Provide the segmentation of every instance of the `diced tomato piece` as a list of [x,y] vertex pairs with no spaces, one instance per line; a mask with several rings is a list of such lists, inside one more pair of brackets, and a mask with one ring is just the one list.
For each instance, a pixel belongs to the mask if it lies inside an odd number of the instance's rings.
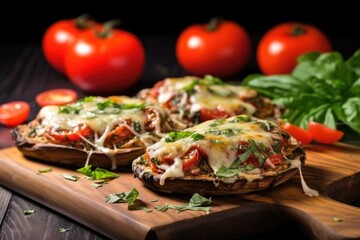
[[89,136],[94,134],[93,130],[88,126],[85,125],[81,127],[77,127],[72,131],[58,131],[60,132],[54,131],[49,131],[48,134],[55,139],[60,141],[61,142],[71,142],[81,140],[81,136],[85,137],[85,138]]
[[[284,160],[283,155],[281,154],[276,154],[269,156],[269,160],[270,160],[272,164],[277,165],[282,164]],[[268,164],[266,163],[265,163],[266,165]]]
[[230,116],[229,115],[226,111],[217,109],[210,109],[202,108],[200,111],[200,121],[203,122],[209,120],[222,118],[226,118]]
[[121,125],[119,126],[109,133],[108,134],[106,138],[106,141],[112,142],[121,141],[126,139],[133,134],[132,133],[125,125]]

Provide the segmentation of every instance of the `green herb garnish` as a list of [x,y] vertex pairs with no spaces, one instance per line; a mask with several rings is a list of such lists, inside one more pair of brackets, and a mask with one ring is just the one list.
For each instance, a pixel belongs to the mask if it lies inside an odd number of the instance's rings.
[[27,215],[31,215],[35,213],[35,209],[27,209],[29,210],[25,210],[23,211],[24,215],[29,216]]
[[39,168],[38,173],[45,173],[53,171],[52,170],[52,168],[42,168],[44,169],[40,169]]
[[169,209],[174,209],[178,212],[187,211],[185,210],[199,211],[203,211],[207,213],[205,214],[209,214],[211,209],[210,205],[212,201],[211,202],[211,198],[206,198],[202,196],[197,193],[195,193],[191,198],[188,205],[175,205],[166,203],[165,205],[157,205],[155,208],[159,211],[165,212]]
[[203,79],[199,78],[194,80],[188,85],[184,87],[184,90],[189,93],[193,91],[195,87],[195,86],[200,85],[210,86],[213,85],[224,85],[225,83],[219,78],[217,78],[213,76],[209,75],[205,75],[205,76]]
[[112,204],[117,203],[127,203],[128,205],[128,210],[142,210],[148,212],[152,212],[152,210],[148,208],[140,201],[138,201],[139,192],[134,188],[129,192],[113,193],[106,196],[104,201]]
[[82,168],[75,170],[78,172],[82,173],[87,176],[92,178],[90,179],[93,180],[98,180],[116,178],[120,176],[117,174],[102,168],[97,167],[95,170],[92,170],[92,165],[89,165]]
[[311,53],[303,55],[298,58],[298,63],[292,74],[266,76],[258,74],[249,76],[241,83],[256,90],[261,94],[266,96],[272,98],[274,102],[284,106],[286,110],[283,116],[289,122],[307,129],[309,120],[321,123],[331,128],[336,129],[340,126],[345,124],[360,135],[360,126],[359,122],[360,116],[360,48],[348,60],[344,60],[342,55],[338,52],[322,53]]
[[78,176],[70,174],[62,174],[63,178],[66,178],[64,179],[72,181],[76,181],[80,178]]
[[178,132],[170,132],[166,138],[165,137],[165,142],[174,142],[180,139],[190,137],[193,141],[197,141],[203,139],[204,137],[204,135],[197,133],[189,131],[180,131]]

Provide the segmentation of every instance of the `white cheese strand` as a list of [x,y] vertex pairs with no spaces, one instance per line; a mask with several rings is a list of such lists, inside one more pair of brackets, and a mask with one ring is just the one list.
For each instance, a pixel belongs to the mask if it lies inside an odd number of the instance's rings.
[[178,157],[176,157],[173,164],[165,170],[165,172],[161,175],[160,180],[160,185],[164,185],[165,183],[165,179],[171,177],[176,177],[174,178],[182,177],[184,176],[184,172],[182,170],[183,165],[182,160]]
[[292,167],[298,168],[300,174],[301,182],[302,187],[304,194],[310,197],[319,196],[319,193],[317,191],[310,188],[309,188],[304,179],[303,176],[301,168],[301,161],[299,160],[291,160],[290,162]]

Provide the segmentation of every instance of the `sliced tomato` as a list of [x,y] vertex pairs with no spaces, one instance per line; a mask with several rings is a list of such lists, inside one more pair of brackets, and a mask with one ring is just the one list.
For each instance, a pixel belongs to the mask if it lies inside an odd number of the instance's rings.
[[159,93],[160,86],[161,88],[164,84],[164,81],[158,81],[150,90],[150,96],[156,98],[158,97]]
[[119,126],[109,133],[108,134],[106,138],[106,141],[114,142],[118,141],[122,141],[126,139],[133,134],[132,133],[125,125],[121,125]]
[[186,156],[183,160],[183,171],[186,171],[199,164],[200,160],[200,153],[198,149],[197,148],[193,148],[188,151],[185,156]]
[[43,107],[49,105],[64,105],[76,101],[78,97],[76,92],[74,90],[70,89],[51,89],[38,94],[35,99],[37,103],[40,107]]
[[282,154],[276,154],[269,156],[269,160],[270,160],[272,164],[277,165],[281,164],[284,160],[284,158]]
[[202,108],[200,111],[200,121],[203,122],[209,120],[222,118],[226,118],[229,117],[229,114],[226,112],[222,110],[216,109],[210,109]]
[[0,108],[0,123],[4,125],[9,127],[13,127],[25,122],[30,113],[30,106],[27,102],[21,101],[12,101],[14,102],[9,102],[1,105]]
[[284,131],[288,133],[293,137],[303,144],[309,144],[313,139],[313,135],[308,131],[302,128],[292,124],[288,123],[285,123],[281,126]]
[[85,138],[89,136],[94,134],[93,130],[88,126],[85,125],[81,127],[77,127],[72,131],[49,131],[48,134],[53,138],[61,142],[72,142],[76,141],[81,140],[81,136],[85,137]]
[[334,143],[338,141],[343,137],[344,133],[344,132],[334,129],[330,128],[323,124],[315,122],[309,122],[308,125],[309,131],[313,136],[315,141],[321,143],[326,144],[330,144]]

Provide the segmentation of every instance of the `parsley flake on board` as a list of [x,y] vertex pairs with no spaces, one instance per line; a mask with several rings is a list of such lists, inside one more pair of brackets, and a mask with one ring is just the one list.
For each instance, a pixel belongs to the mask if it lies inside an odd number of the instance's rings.
[[202,196],[197,193],[195,193],[191,198],[188,205],[175,205],[166,203],[165,205],[157,205],[155,208],[159,211],[165,212],[166,211],[171,208],[171,209],[175,209],[177,213],[188,210],[197,211],[203,211],[207,213],[205,214],[209,214],[211,209],[210,205],[212,201],[211,200],[211,196],[210,198],[206,198]]
[[27,215],[31,215],[35,213],[35,209],[27,209],[29,210],[25,210],[23,211],[24,215],[29,216]]
[[38,173],[45,173],[53,171],[52,170],[52,168],[42,168],[44,169],[40,169],[39,168]]
[[59,232],[62,233],[68,232],[70,229],[68,228],[59,228]]
[[74,182],[78,180],[80,178],[78,176],[70,174],[62,174],[62,177],[66,179],[67,180],[74,181]]
[[110,179],[119,177],[119,175],[117,174],[102,168],[97,167],[95,170],[92,170],[92,165],[89,165],[82,168],[76,170],[76,171],[84,174],[85,176],[90,177],[91,177],[91,180],[95,180]]
[[111,204],[118,203],[127,203],[128,205],[128,210],[142,210],[148,212],[152,212],[152,210],[146,207],[142,202],[138,200],[139,192],[134,188],[129,192],[113,193],[106,196],[105,198],[105,202],[107,202]]

